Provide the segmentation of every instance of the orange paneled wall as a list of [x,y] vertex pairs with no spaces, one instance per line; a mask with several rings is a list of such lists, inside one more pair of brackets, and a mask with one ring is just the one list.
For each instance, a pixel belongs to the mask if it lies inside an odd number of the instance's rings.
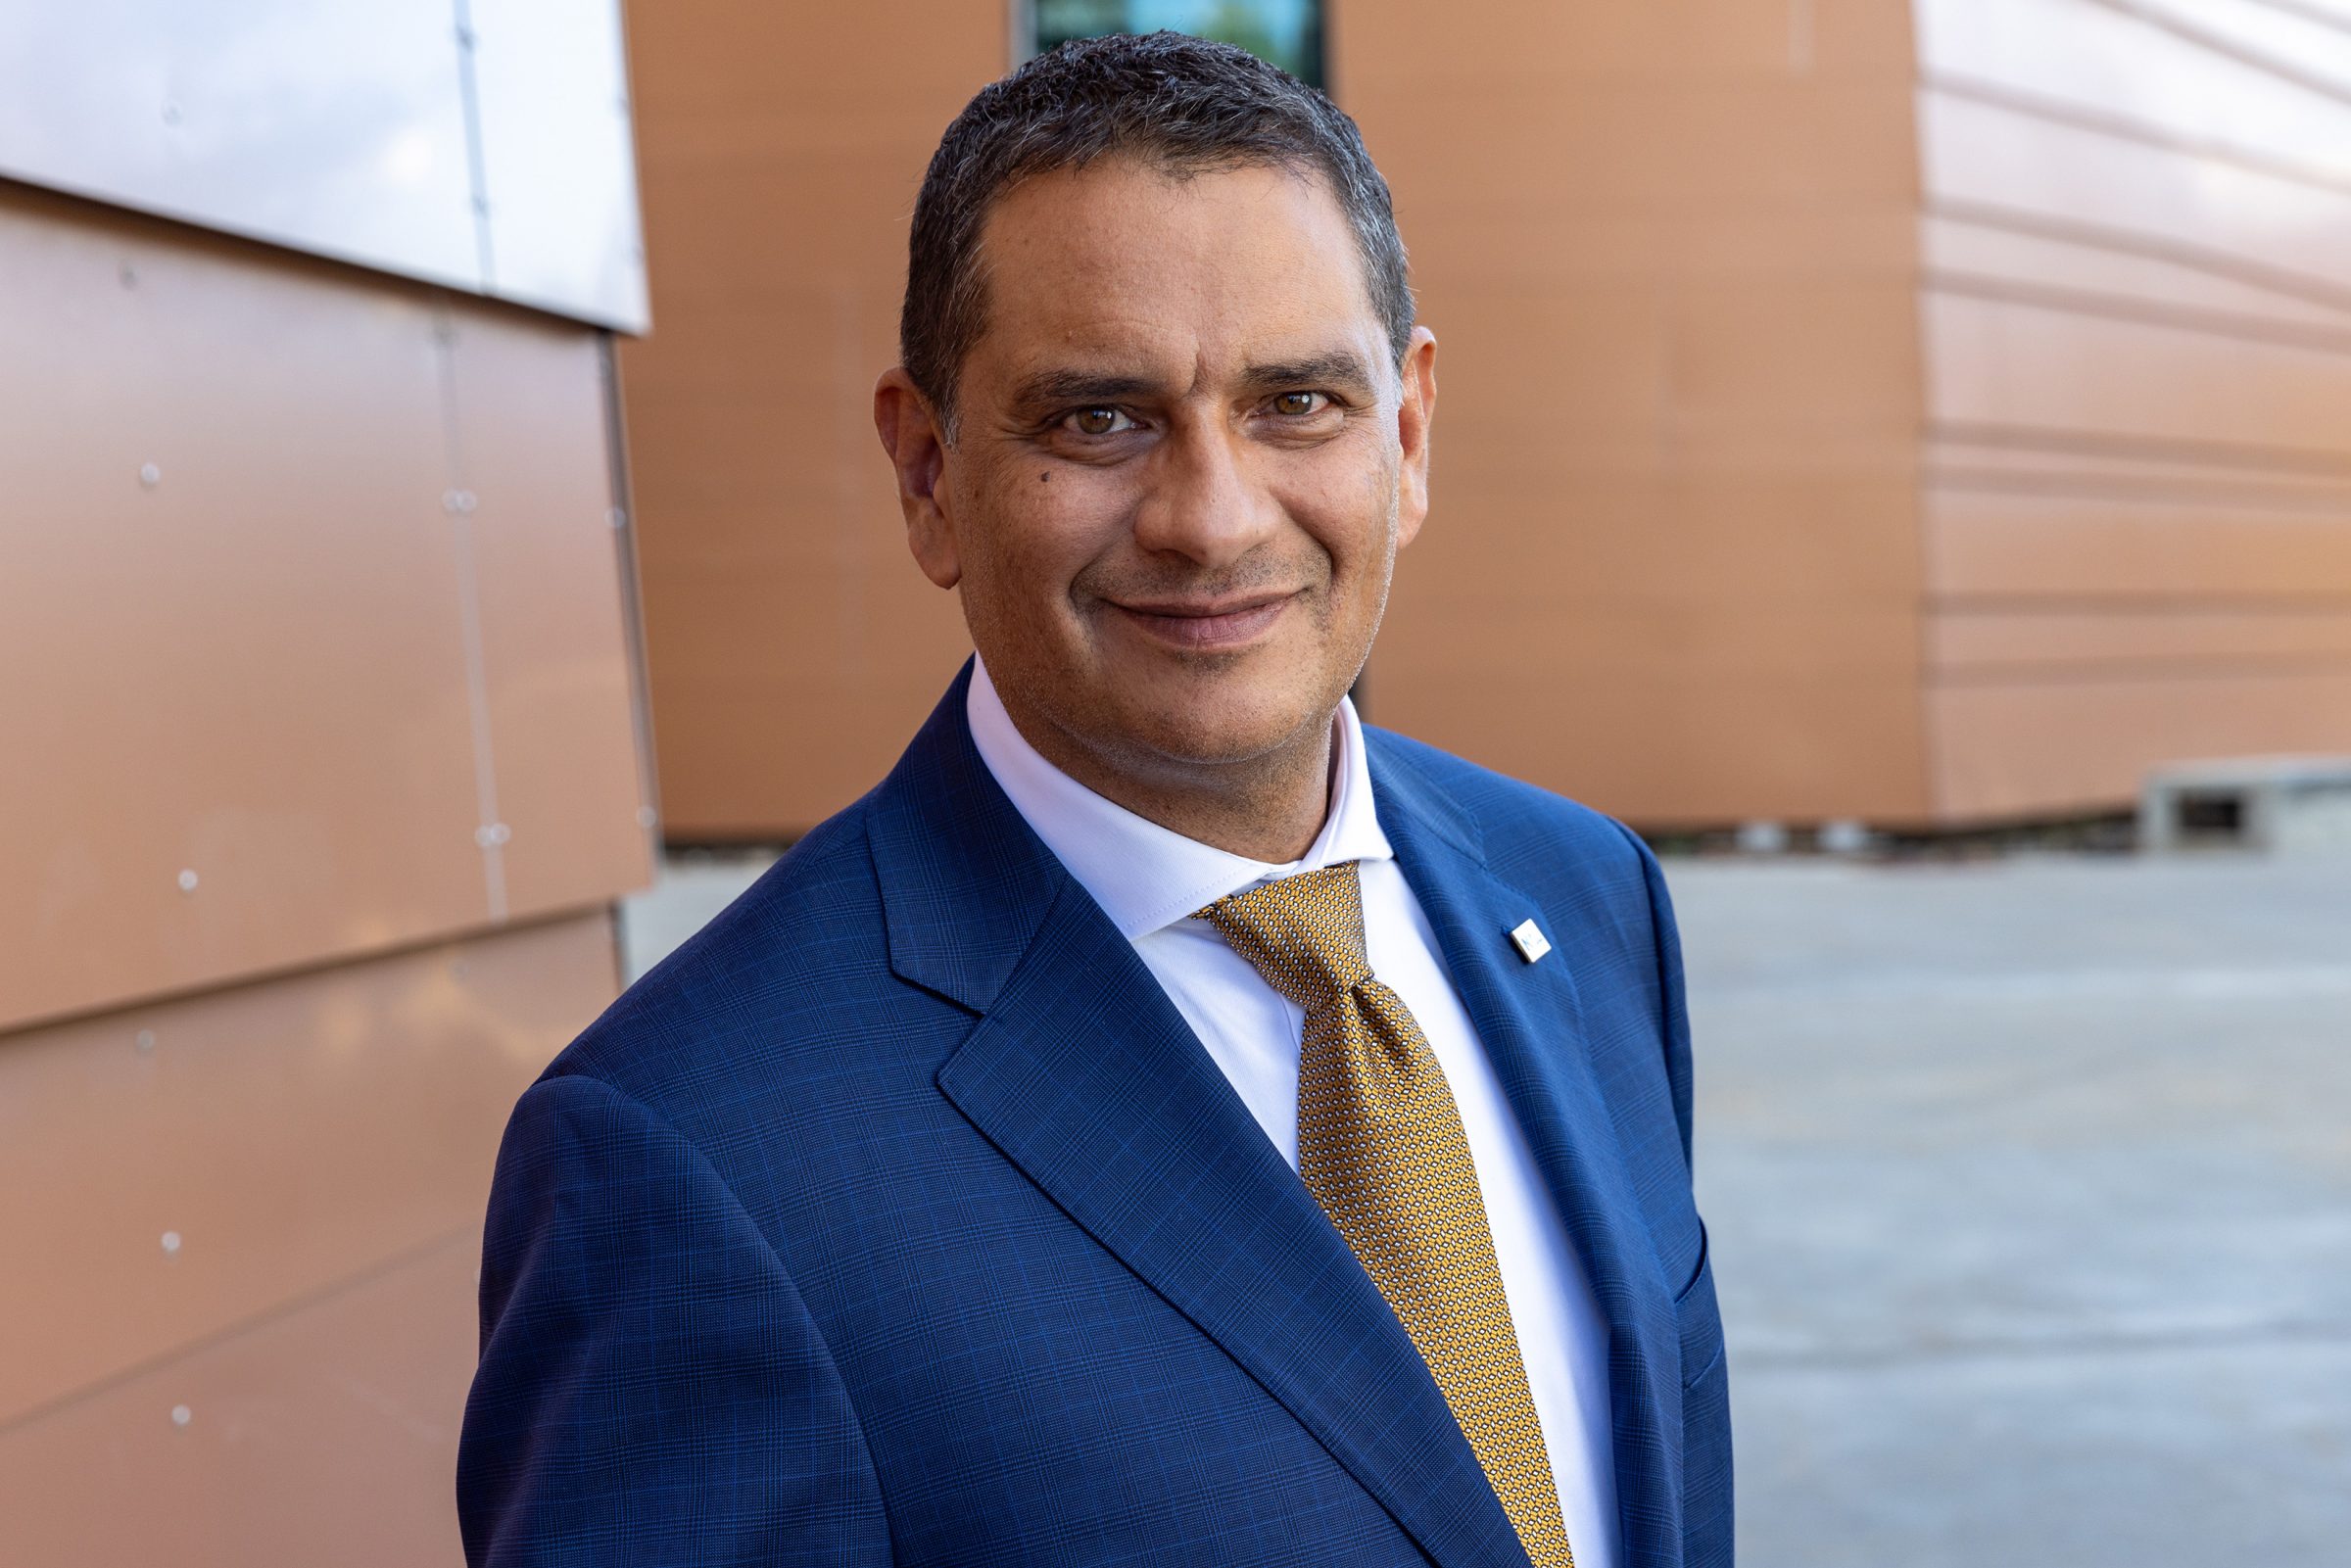
[[1921,0],[1921,113],[1925,180],[1923,322],[1928,363],[1928,698],[1938,812],[1962,819],[2106,805],[2130,798],[2147,765],[2172,759],[2351,747],[2351,13],[2228,0],[2109,5],[2087,0]]
[[1007,5],[940,0],[894,6],[773,6],[754,0],[642,0],[628,16],[656,332],[622,355],[666,829],[674,838],[756,837],[803,830],[856,798],[888,770],[970,647],[955,602],[924,582],[907,554],[890,473],[871,430],[871,384],[894,360],[907,227],[921,174],[940,132],[973,92],[1007,69]]
[[[1334,86],[1394,181],[1425,309],[1442,341],[1436,519],[1406,560],[1367,691],[1374,717],[1649,822],[1764,814],[1918,816],[1926,810],[1919,689],[1915,164],[1908,12],[1900,0],[1834,0],[1802,11],[1689,3],[1499,4],[1455,26],[1403,0],[1349,0],[1329,7]],[[866,425],[870,379],[892,359],[907,212],[936,134],[972,91],[1005,68],[1004,8],[928,5],[920,18],[838,8],[787,19],[736,0],[636,9],[631,30],[657,331],[625,356],[666,822],[675,838],[792,833],[844,804],[885,771],[967,645],[958,616],[906,561],[888,474]]]
[[1915,199],[1909,16],[1901,0],[1726,6],[1702,0],[1508,1],[1432,25],[1427,8],[1401,0],[1355,0],[1331,6],[1334,85],[1393,184],[1424,318],[1440,340],[1433,513],[1405,556],[1368,685],[1375,719],[1649,825],[1751,817],[1916,819],[1927,811],[1919,686]]
[[555,1050],[610,999],[616,982],[609,916],[600,913],[0,1037],[0,1245],[11,1259],[0,1291],[0,1561],[76,1568],[161,1562],[194,1568],[315,1562],[409,1568],[460,1561],[451,1489],[459,1420],[474,1362],[473,1292],[488,1178],[507,1109]]
[[514,1098],[619,988],[612,904],[650,879],[655,835],[609,327],[644,325],[642,270],[617,5],[544,7],[481,0],[453,13],[378,0],[303,10],[114,1],[24,14],[0,115],[0,1562],[53,1567],[454,1564],[462,1559],[451,1486],[474,1349],[480,1228],[499,1137]]
[[0,586],[0,667],[33,675],[0,685],[0,804],[18,830],[1,833],[0,973],[0,1026],[343,958],[500,922],[600,903],[649,879],[649,814],[638,761],[621,560],[616,542],[599,333],[63,198],[0,184],[0,268],[12,306],[8,351],[0,354],[0,467],[11,487]]
[[591,327],[0,181],[0,1560],[52,1564],[453,1563],[459,1557],[449,1484],[473,1351],[472,1273],[496,1143],[513,1098],[618,989],[610,903],[648,879],[654,815],[639,741],[626,570],[614,485],[606,338]]
[[[1367,687],[1370,717],[1655,828],[1767,818],[1922,826],[2124,806],[2151,762],[2253,750],[2351,750],[2351,9],[2258,0],[1494,0],[1455,16],[1407,0],[1328,0],[1329,81],[1393,183],[1424,316],[1441,340],[1433,517],[1405,559]],[[738,0],[696,0],[635,19],[658,333],[628,357],[657,712],[672,832],[684,837],[793,833],[846,801],[883,772],[966,645],[953,606],[909,570],[865,392],[891,355],[906,212],[937,129],[1007,56],[998,6],[774,19]]]

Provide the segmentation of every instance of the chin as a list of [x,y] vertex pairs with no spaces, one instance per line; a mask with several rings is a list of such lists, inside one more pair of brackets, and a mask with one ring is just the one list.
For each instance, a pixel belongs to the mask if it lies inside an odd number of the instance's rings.
[[1174,760],[1208,765],[1243,763],[1272,752],[1295,739],[1330,710],[1295,689],[1269,691],[1212,689],[1169,696],[1128,706],[1128,733],[1143,748]]

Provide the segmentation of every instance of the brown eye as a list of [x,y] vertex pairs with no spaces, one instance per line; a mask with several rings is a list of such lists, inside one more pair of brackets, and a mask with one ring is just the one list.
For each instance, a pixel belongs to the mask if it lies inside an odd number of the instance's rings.
[[1088,436],[1101,436],[1114,433],[1119,429],[1120,413],[1115,408],[1097,407],[1080,410],[1071,416],[1071,423],[1079,433]]
[[1279,395],[1272,401],[1276,413],[1292,416],[1303,416],[1319,411],[1320,395],[1313,392],[1292,392]]

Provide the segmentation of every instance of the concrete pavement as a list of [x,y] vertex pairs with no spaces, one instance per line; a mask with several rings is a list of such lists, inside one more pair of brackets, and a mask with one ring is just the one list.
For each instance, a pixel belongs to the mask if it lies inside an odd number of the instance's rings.
[[2351,1563],[2351,863],[2227,858],[2055,858],[1885,868],[1819,863],[1667,862],[1686,939],[1699,1065],[1699,1179],[1729,1333],[1745,1568],[1941,1568],[1944,1564]]

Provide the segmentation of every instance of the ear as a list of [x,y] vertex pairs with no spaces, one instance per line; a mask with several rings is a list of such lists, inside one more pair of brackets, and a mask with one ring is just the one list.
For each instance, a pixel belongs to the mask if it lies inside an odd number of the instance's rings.
[[1411,543],[1419,530],[1429,508],[1429,441],[1436,398],[1435,358],[1438,344],[1429,328],[1415,325],[1399,368],[1401,389],[1398,422],[1401,461],[1398,529],[1398,546]]
[[874,417],[878,435],[894,467],[910,550],[925,575],[938,588],[952,589],[961,578],[960,559],[942,481],[947,446],[936,413],[901,365],[883,374],[874,391]]

